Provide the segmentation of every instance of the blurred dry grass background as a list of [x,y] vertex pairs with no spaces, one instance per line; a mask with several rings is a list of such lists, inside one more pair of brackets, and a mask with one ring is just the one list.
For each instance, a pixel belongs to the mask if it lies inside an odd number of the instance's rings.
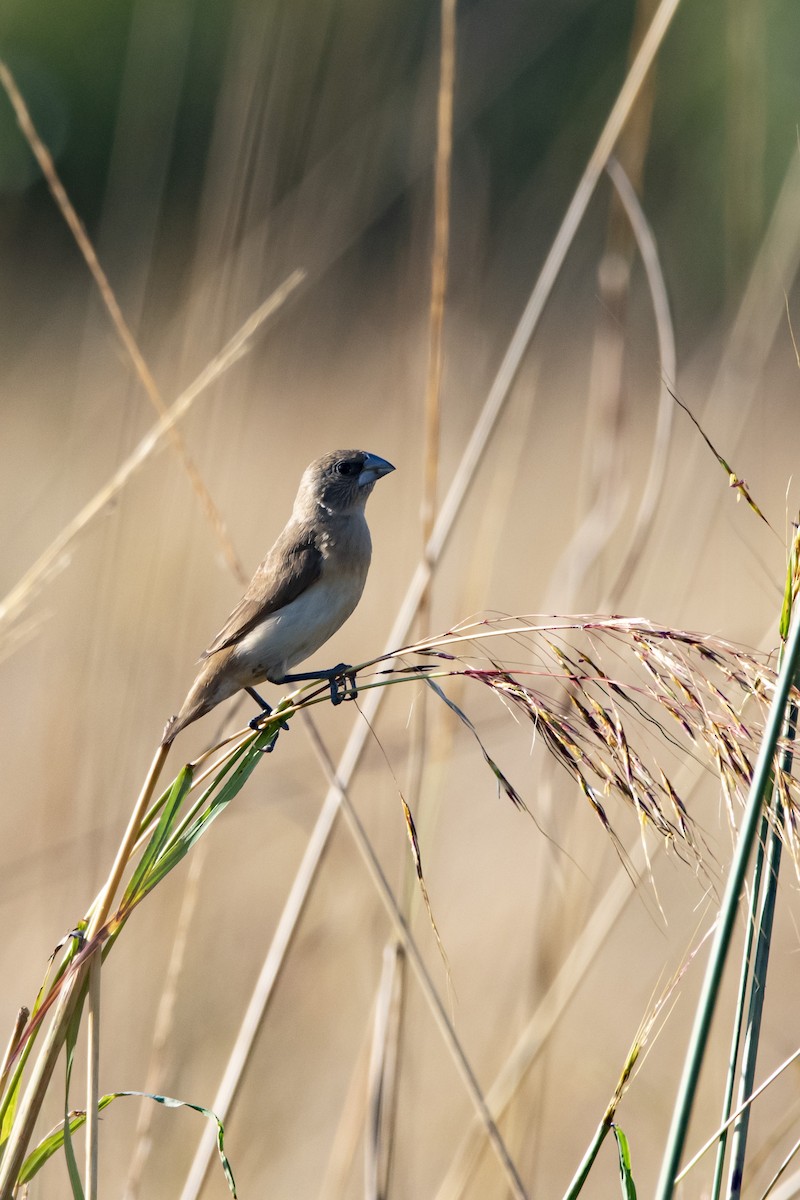
[[[165,398],[174,397],[291,269],[305,268],[307,280],[224,379],[197,400],[181,430],[248,574],[284,523],[302,467],[327,448],[356,445],[388,457],[399,469],[370,500],[374,561],[362,606],[330,646],[331,662],[378,654],[419,556],[439,6],[181,0],[84,3],[8,5],[0,16],[0,41]],[[601,182],[435,578],[426,633],[445,629],[472,612],[588,612],[601,605],[768,648],[776,644],[785,550],[733,494],[688,420],[675,413],[665,484],[643,553],[625,590],[608,598],[627,549],[653,446],[660,368],[648,289]],[[3,935],[0,1029],[34,996],[49,954],[99,888],[164,722],[186,693],[196,656],[240,594],[177,459],[167,447],[151,459],[38,592],[2,661],[0,889]],[[678,341],[678,390],[782,535],[797,510],[798,373],[785,308],[797,319],[800,176],[797,146],[799,12],[791,2],[683,2],[629,135],[627,167],[640,186],[670,289]],[[448,293],[444,335],[440,487],[446,488],[579,174],[623,77],[632,31],[654,4],[476,0],[459,6]],[[460,697],[541,829],[500,799],[471,739],[433,704],[418,820],[428,889],[451,967],[455,1026],[481,1083],[487,1090],[554,979],[621,881],[621,862],[577,790],[486,697]],[[0,185],[0,477],[3,595],[153,424],[153,414],[2,98]],[[200,849],[137,913],[104,974],[102,1090],[151,1087],[153,1032],[188,885],[196,888],[169,1041],[156,1055],[157,1090],[208,1106],[327,786],[298,722]],[[241,1196],[362,1196],[363,1064],[390,925],[345,828],[336,828],[225,1132]],[[642,1014],[715,908],[705,880],[652,847],[654,884],[624,882],[623,900],[527,1075],[502,1128],[532,1196],[561,1195],[609,1099]],[[471,1116],[470,1104],[411,977],[401,1064],[391,1196],[435,1197]],[[676,1007],[620,1110],[641,1196],[653,1189],[700,973],[689,971]],[[409,856],[396,785],[379,746],[372,739],[351,793],[392,884],[401,892]],[[798,1045],[797,886],[785,878],[762,1060],[764,1074]],[[196,1118],[155,1111],[139,1195],[179,1196],[200,1132]],[[800,1118],[796,1074],[775,1087],[753,1114],[753,1197]],[[101,1195],[123,1195],[137,1141],[135,1100],[116,1104],[102,1116]],[[402,687],[388,697],[376,730],[401,789],[407,787],[411,691]],[[693,781],[690,806],[714,851],[717,886],[731,845],[715,780]],[[722,1031],[695,1115],[696,1142],[715,1128],[728,1035]],[[334,758],[359,714],[348,707],[315,712]],[[463,1196],[505,1196],[498,1164],[485,1152]],[[572,538],[599,496],[604,542],[587,550]],[[31,1196],[68,1196],[67,1172],[55,1161],[31,1188]],[[587,1185],[592,1198],[619,1194],[610,1149]],[[423,911],[414,927],[443,995],[447,981]],[[176,745],[173,765],[206,744],[211,716]],[[352,1136],[357,1152],[337,1189],[330,1156]],[[618,306],[604,289],[630,255],[630,288]],[[616,833],[635,849],[636,819],[612,808]],[[623,354],[620,387],[604,393],[608,355]],[[202,1196],[227,1194],[214,1166]],[[684,1194],[703,1195],[701,1172]]]

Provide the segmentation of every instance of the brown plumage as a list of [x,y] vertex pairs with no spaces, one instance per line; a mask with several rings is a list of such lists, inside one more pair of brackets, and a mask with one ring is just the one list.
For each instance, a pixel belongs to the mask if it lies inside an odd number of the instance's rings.
[[365,503],[378,479],[395,468],[385,460],[359,450],[331,452],[312,462],[303,474],[290,520],[257,570],[239,603],[201,658],[203,664],[179,713],[167,725],[161,742],[168,743],[186,726],[244,687],[251,691],[264,680],[278,684],[301,678],[330,678],[331,671],[311,672],[299,677],[286,674],[322,646],[353,612],[361,596],[370,563],[371,541],[364,513]]

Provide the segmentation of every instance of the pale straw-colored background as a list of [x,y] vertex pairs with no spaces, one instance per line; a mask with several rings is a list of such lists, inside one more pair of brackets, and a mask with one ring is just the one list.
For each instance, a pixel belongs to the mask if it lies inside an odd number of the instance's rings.
[[[328,448],[362,446],[397,465],[369,502],[374,559],[362,606],[321,657],[356,662],[380,653],[420,554],[439,14],[436,4],[317,4],[130,0],[126,5],[10,5],[0,16],[0,41],[166,402],[172,401],[295,267],[308,277],[225,377],[197,399],[179,428],[249,575],[284,523],[305,463]],[[799,379],[785,308],[799,324],[795,275],[800,247],[798,12],[791,4],[682,2],[643,103],[653,116],[634,144],[645,160],[641,193],[671,295],[681,395],[772,522],[778,538],[727,489],[725,475],[689,421],[675,408],[663,490],[630,583],[609,595],[627,550],[653,451],[661,362],[642,265],[634,259],[627,304],[613,312],[597,271],[609,242],[610,183],[602,178],[438,567],[425,633],[441,632],[475,612],[623,612],[768,648],[776,646],[787,528],[798,507]],[[398,789],[415,805],[428,890],[451,968],[451,988],[417,897],[412,926],[480,1084],[487,1090],[571,953],[588,956],[501,1126],[532,1197],[561,1196],[608,1102],[640,1020],[716,909],[708,879],[649,841],[654,879],[635,886],[576,787],[490,697],[463,687],[454,693],[535,815],[536,824],[501,797],[473,739],[430,697],[423,796],[409,794],[416,687],[391,688],[351,793],[393,888],[402,896],[410,861]],[[161,731],[191,682],[195,660],[241,593],[174,451],[165,445],[78,537],[1,632],[0,810],[1,1040],[21,1003],[32,1003],[52,948],[74,926],[101,885]],[[491,2],[460,6],[439,480],[443,497],[570,197],[624,77],[635,5]],[[101,1089],[151,1089],[209,1106],[327,787],[299,720],[204,841],[135,914],[104,970]],[[28,160],[5,98],[0,97],[0,481],[4,595],[119,466],[156,419],[60,215]],[[241,1197],[361,1197],[366,1064],[389,921],[346,828],[336,825],[225,1128]],[[473,1114],[470,1102],[412,975],[408,979],[391,1196],[411,1200],[455,1194],[483,1200],[508,1194],[493,1153],[484,1150],[464,1192],[438,1192]],[[101,1196],[179,1197],[204,1124],[196,1114],[148,1109],[150,1143],[137,1133],[138,1101],[121,1100],[101,1118]],[[653,1192],[703,956],[620,1109],[641,1197]],[[797,883],[789,865],[782,888],[759,1078],[798,1046]],[[756,1109],[752,1125],[752,1197],[797,1136],[797,1068]],[[731,842],[714,773],[689,770],[684,795],[716,858],[707,862],[717,896]],[[693,1147],[715,1127],[728,1034],[723,1016],[695,1114]],[[313,710],[334,759],[360,714],[346,706]],[[179,937],[186,939],[165,1045],[154,1031]],[[222,712],[182,734],[169,762],[175,769],[218,730]],[[610,1144],[583,1193],[602,1200],[620,1193]],[[32,1185],[32,1198],[70,1194],[60,1157]],[[637,819],[612,800],[608,811],[620,840],[638,854]],[[620,389],[608,413],[598,387],[615,353],[623,353]],[[602,508],[589,539],[576,537],[598,489]],[[618,913],[601,935],[591,923],[621,895]],[[228,1194],[213,1162],[202,1196]],[[684,1195],[702,1196],[709,1167],[693,1175]],[[41,1131],[60,1118],[58,1085]],[[79,1068],[70,1101],[83,1103]]]

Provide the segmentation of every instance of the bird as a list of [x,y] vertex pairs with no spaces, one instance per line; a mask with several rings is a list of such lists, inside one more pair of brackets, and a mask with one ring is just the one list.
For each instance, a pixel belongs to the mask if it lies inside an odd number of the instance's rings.
[[290,675],[291,668],[318,651],[349,617],[361,598],[371,559],[371,539],[365,516],[365,504],[377,481],[395,469],[388,461],[372,453],[353,449],[333,451],[316,459],[304,470],[289,521],[254,574],[249,586],[222,628],[201,656],[201,667],[178,713],[166,723],[161,744],[167,747],[179,732],[241,689],[245,689],[262,710],[250,723],[253,729],[272,709],[254,688],[265,682],[280,684],[316,679],[329,681],[334,704],[345,698],[344,677],[348,677],[354,694],[354,680],[344,662],[325,670]]

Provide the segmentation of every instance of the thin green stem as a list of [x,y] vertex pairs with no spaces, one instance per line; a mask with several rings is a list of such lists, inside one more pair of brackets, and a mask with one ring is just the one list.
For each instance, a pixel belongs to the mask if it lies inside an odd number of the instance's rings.
[[720,916],[702,989],[675,1107],[655,1200],[670,1200],[686,1137],[692,1107],[710,1030],[715,1005],[728,952],[748,864],[761,820],[764,801],[772,780],[774,758],[792,685],[796,677],[800,658],[800,611],[794,617],[766,726],[754,770],[739,838],[725,889]]
[[245,756],[251,745],[245,744],[238,747],[228,758],[217,772],[211,784],[203,791],[186,812],[177,826],[171,831],[162,848],[162,855],[166,855],[170,849],[181,842],[185,836],[187,830],[192,824],[209,801],[212,795],[225,778]]
[[[750,1001],[739,1085],[739,1103],[751,1094],[754,1085],[757,1054],[765,993],[782,850],[780,827],[782,804],[780,788],[775,784],[771,803],[772,821],[767,837],[766,868],[758,917],[754,967],[750,991]],[[748,1104],[739,1117],[733,1130],[731,1160],[727,1193],[730,1200],[737,1200],[741,1193],[750,1111]],[[787,745],[781,756],[780,769],[787,773],[791,771],[793,760],[792,745],[796,732],[798,710],[794,703],[790,703],[783,733]]]
[[86,1200],[97,1200],[98,1193],[99,1143],[99,1079],[100,1043],[101,974],[102,956],[99,947],[91,957],[89,968],[87,1035],[88,1049],[86,1111],[87,1118],[86,1131],[86,1165],[85,1188]]
[[592,1140],[564,1196],[564,1200],[575,1200],[581,1191],[602,1145],[612,1126],[607,1113],[598,1127]]
[[763,870],[768,823],[765,815],[762,820],[753,875],[750,903],[738,990],[726,1081],[720,1124],[724,1128],[718,1143],[713,1182],[711,1192],[711,1200],[720,1200],[728,1135],[728,1123],[731,1115],[746,1003],[757,917],[757,905]]

